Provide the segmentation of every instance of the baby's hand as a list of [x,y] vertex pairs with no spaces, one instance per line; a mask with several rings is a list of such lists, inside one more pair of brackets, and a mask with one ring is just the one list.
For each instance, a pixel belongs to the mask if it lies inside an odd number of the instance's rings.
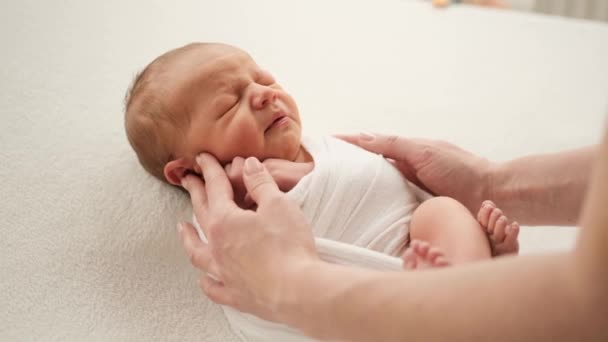
[[268,170],[270,174],[278,185],[281,191],[287,192],[294,188],[295,186],[302,178],[313,170],[314,166],[313,162],[300,163],[281,159],[266,159],[263,163]]
[[[297,183],[314,168],[313,162],[301,163],[289,161],[281,159],[267,159],[262,162],[279,187],[280,191],[287,192],[294,188]],[[246,191],[243,180],[243,174],[244,158],[240,157],[235,157],[231,163],[225,166],[226,173],[231,182],[233,189],[236,203],[245,208],[250,208],[253,204]]]
[[234,201],[241,207],[246,209],[250,207],[250,204],[246,205],[245,202],[245,197],[247,193],[244,183],[243,178],[244,158],[240,157],[235,157],[232,162],[224,167],[226,173],[231,183],[233,189],[234,197]]

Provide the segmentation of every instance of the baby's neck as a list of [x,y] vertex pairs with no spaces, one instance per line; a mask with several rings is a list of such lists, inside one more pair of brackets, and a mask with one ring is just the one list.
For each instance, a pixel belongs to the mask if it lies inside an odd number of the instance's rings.
[[312,156],[306,151],[302,145],[300,145],[300,147],[295,159],[294,158],[294,162],[304,163],[308,162],[312,162],[313,160]]

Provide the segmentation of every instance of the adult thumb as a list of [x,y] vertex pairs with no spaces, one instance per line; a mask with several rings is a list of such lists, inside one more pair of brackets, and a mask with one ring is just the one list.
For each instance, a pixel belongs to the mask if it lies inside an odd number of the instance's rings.
[[243,179],[248,193],[252,200],[259,205],[261,203],[268,199],[281,193],[276,183],[264,165],[255,157],[250,157],[246,159],[244,166]]

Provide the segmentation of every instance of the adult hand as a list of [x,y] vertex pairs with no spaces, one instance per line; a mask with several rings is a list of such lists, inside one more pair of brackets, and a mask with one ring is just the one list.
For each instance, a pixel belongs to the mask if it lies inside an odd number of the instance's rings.
[[407,179],[421,187],[437,195],[449,196],[461,202],[474,214],[478,211],[483,200],[491,198],[491,176],[494,164],[488,160],[474,155],[447,142],[422,139],[411,139],[397,136],[375,135],[363,133],[358,135],[341,135],[337,137],[372,152],[380,154],[391,160]]
[[[282,192],[287,192],[294,188],[297,183],[306,175],[311,172],[314,167],[314,162],[309,162],[303,163],[290,161],[281,159],[265,159],[262,163],[268,171]],[[234,190],[234,196],[237,204],[243,208],[252,208],[253,202],[247,193],[243,177],[244,164],[245,159],[241,157],[235,157],[231,163],[225,166],[225,171],[229,179]]]
[[[195,215],[208,240],[208,244],[202,243],[191,224],[187,223],[178,225],[184,247],[193,265],[204,271],[199,283],[203,291],[215,303],[232,306],[241,311],[248,312],[269,320],[277,320],[278,305],[298,294],[292,294],[287,284],[297,272],[314,265],[319,261],[315,247],[312,231],[299,207],[288,199],[279,189],[266,168],[256,158],[248,158],[244,163],[243,179],[247,191],[257,206],[257,211],[240,209],[233,200],[233,192],[228,178],[224,170],[212,156],[204,154],[196,158],[205,181],[191,174],[182,179],[182,184],[190,194]],[[207,274],[212,274],[217,281]]]

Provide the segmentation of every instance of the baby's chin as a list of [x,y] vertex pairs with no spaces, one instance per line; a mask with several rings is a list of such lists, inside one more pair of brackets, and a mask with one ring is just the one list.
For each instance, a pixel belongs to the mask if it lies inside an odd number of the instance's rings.
[[288,160],[293,161],[299,161],[296,159],[300,158],[302,153],[301,136],[300,134],[289,134],[282,139],[276,143],[276,153],[272,153],[274,156],[270,158],[276,158]]

